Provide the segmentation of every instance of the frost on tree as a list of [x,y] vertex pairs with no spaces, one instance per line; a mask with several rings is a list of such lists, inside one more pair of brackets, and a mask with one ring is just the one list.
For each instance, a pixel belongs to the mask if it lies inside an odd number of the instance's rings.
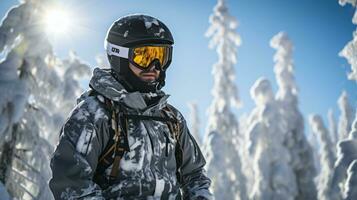
[[[35,117],[29,113],[37,113],[39,109],[34,105],[29,103],[33,96],[31,90],[38,85],[42,85],[49,80],[52,84],[56,84],[58,79],[53,79],[43,76],[47,69],[42,70],[46,64],[46,57],[52,53],[52,49],[47,40],[41,33],[40,26],[35,26],[40,19],[39,12],[41,11],[39,6],[34,3],[29,2],[25,2],[12,8],[3,19],[0,28],[0,49],[2,53],[6,54],[5,58],[0,65],[0,70],[7,73],[1,73],[1,80],[7,83],[0,85],[2,91],[7,85],[13,88],[11,92],[1,93],[1,111],[6,113],[13,112],[9,116],[7,120],[2,120],[1,127],[7,127],[5,138],[9,138],[1,146],[0,167],[0,176],[1,180],[8,189],[11,195],[15,197],[28,198],[36,198],[51,199],[52,197],[47,185],[49,177],[48,154],[51,150],[47,142],[39,139],[38,127],[33,124]],[[18,99],[9,104],[15,96],[21,97]],[[4,135],[2,135],[1,141],[3,141]],[[7,116],[2,114],[2,118]]]
[[[47,183],[51,175],[49,165],[50,156],[53,151],[54,138],[58,137],[60,128],[65,116],[66,105],[70,99],[75,100],[74,96],[69,99],[71,95],[78,93],[78,79],[87,69],[77,60],[73,59],[67,62],[62,62],[69,68],[65,70],[59,59],[54,56],[51,45],[48,40],[42,23],[47,1],[25,1],[9,10],[0,25],[0,52],[5,55],[5,59],[0,62],[0,110],[1,114],[0,121],[0,180],[6,187],[12,196],[22,199],[53,199]],[[66,98],[64,92],[68,93]]]
[[345,92],[344,90],[338,100],[338,105],[340,109],[340,116],[338,126],[338,130],[339,140],[342,140],[347,138],[349,133],[351,129],[352,121],[353,121],[354,113],[353,109],[349,102],[347,94],[346,90]]
[[336,123],[336,118],[335,120],[334,114],[332,109],[329,109],[328,114],[328,119],[329,129],[331,140],[335,154],[336,154],[336,147],[338,140],[338,135]]
[[292,54],[293,46],[286,33],[280,32],[271,39],[270,43],[271,47],[277,50],[277,52],[274,57],[275,65],[274,70],[276,77],[279,90],[276,95],[276,99],[281,109],[281,113],[286,121],[285,145],[289,149],[291,158],[291,165],[294,171],[297,183],[299,193],[295,199],[301,200],[306,199],[316,199],[317,197],[315,185],[313,180],[316,174],[314,164],[312,148],[307,141],[304,131],[304,122],[303,117],[298,107],[298,89],[295,81]]
[[[352,189],[357,190],[357,185],[352,181],[348,180],[348,176],[356,176],[356,171],[351,171],[356,169],[356,166],[352,167],[354,160],[357,160],[357,114],[352,125],[351,131],[348,136],[348,138],[339,142],[337,148],[337,159],[335,163],[335,167],[334,169],[332,182],[331,184],[332,190],[341,193],[345,193],[349,191],[350,196],[353,194]],[[350,165],[350,172],[347,172]],[[356,199],[357,196],[353,196],[355,197],[351,199]]]
[[238,199],[243,200],[247,199],[246,188],[245,184],[246,180],[241,169],[241,159],[238,152],[239,144],[238,140],[239,134],[239,128],[237,119],[231,110],[232,106],[238,107],[240,103],[237,90],[235,83],[235,75],[234,66],[237,60],[236,56],[237,52],[237,47],[241,43],[240,38],[235,29],[238,24],[235,18],[230,15],[224,1],[220,0],[214,8],[214,12],[210,17],[210,21],[211,25],[206,34],[207,37],[211,37],[210,48],[216,48],[218,55],[218,62],[214,64],[212,72],[214,81],[212,92],[213,100],[208,110],[208,122],[207,133],[205,141],[205,150],[207,161],[208,176],[212,179],[212,189],[216,199]]
[[286,125],[285,121],[283,119],[276,101],[269,81],[263,78],[259,78],[255,83],[251,89],[251,96],[255,102],[256,106],[250,115],[248,133],[250,142],[249,147],[250,159],[253,159],[254,183],[250,198],[254,200],[275,200],[279,199],[290,200],[294,200],[298,193],[295,175],[291,166],[291,157],[288,148],[284,144]]
[[199,145],[201,145],[202,144],[200,134],[200,123],[198,113],[198,108],[197,103],[196,103],[193,102],[188,104],[190,109],[190,125],[191,123],[190,131],[193,136]]
[[[353,34],[353,39],[349,42],[346,45],[339,54],[339,56],[346,58],[351,67],[351,71],[348,75],[348,79],[351,80],[353,80],[357,82],[357,29]],[[356,7],[357,1],[355,0],[339,0],[340,5],[344,6],[347,3],[351,4],[354,7]],[[357,26],[357,10],[356,10],[352,20],[353,24],[356,24]]]
[[316,134],[319,139],[320,143],[321,153],[320,159],[321,169],[318,178],[318,199],[323,200],[336,200],[340,199],[339,193],[334,191],[330,190],[329,186],[331,183],[334,164],[336,157],[334,151],[333,153],[332,143],[327,129],[323,123],[322,118],[318,115],[312,115],[309,119],[310,125],[314,134]]
[[347,178],[345,186],[346,189],[344,194],[345,200],[355,200],[357,197],[357,159],[355,159],[350,165],[347,171]]

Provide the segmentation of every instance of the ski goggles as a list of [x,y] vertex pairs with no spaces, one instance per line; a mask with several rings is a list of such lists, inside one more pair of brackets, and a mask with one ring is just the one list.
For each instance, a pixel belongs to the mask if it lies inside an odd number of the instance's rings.
[[107,42],[106,43],[107,55],[113,55],[119,57],[128,59],[130,63],[139,68],[145,70],[152,66],[151,63],[155,61],[159,62],[161,70],[165,70],[171,62],[172,54],[172,46],[170,45],[157,44],[143,45],[130,48],[120,46]]

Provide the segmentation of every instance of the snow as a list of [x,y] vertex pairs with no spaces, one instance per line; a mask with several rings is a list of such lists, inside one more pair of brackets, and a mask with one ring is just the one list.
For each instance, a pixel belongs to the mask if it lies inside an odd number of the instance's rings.
[[[146,153],[148,152],[143,149],[143,145],[140,145],[145,141],[141,140],[135,139],[136,138],[129,134],[128,139],[130,151],[125,153],[125,155],[121,160],[120,164],[120,168],[124,171],[138,171],[143,169],[144,160],[146,157]],[[135,153],[140,152],[140,154],[137,154]],[[138,150],[137,151],[138,148],[142,148]]]
[[[41,17],[41,12],[33,12],[42,8],[42,1],[25,1],[10,9],[0,25],[0,52],[6,56],[0,63],[0,151],[4,148],[3,143],[12,144],[11,148],[21,148],[25,151],[16,152],[16,157],[11,157],[13,173],[7,173],[7,180],[12,180],[6,183],[9,192],[15,194],[14,198],[20,198],[53,199],[47,183],[51,175],[49,158],[53,151],[53,146],[57,143],[60,127],[68,114],[75,104],[76,95],[82,92],[79,83],[83,77],[90,75],[90,69],[88,65],[80,60],[74,53],[70,53],[68,60],[61,60],[54,55],[52,47],[42,26],[28,26],[28,24],[38,24]],[[0,162],[5,157],[0,154]],[[10,170],[9,166],[4,170]],[[33,182],[26,180],[30,178]]]
[[[344,90],[338,100],[338,104],[341,114],[337,124],[332,110],[328,111],[329,129],[325,127],[322,117],[318,115],[311,115],[309,120],[313,135],[312,139],[318,139],[315,144],[316,149],[320,148],[320,154],[313,161],[313,150],[307,141],[304,130],[304,119],[298,107],[298,86],[294,77],[293,45],[285,32],[279,32],[269,43],[277,52],[274,57],[275,66],[274,70],[279,91],[275,94],[269,81],[264,78],[258,78],[251,89],[250,94],[256,105],[250,113],[237,120],[233,109],[242,106],[237,87],[234,67],[238,60],[237,53],[242,40],[235,30],[238,26],[237,20],[229,14],[224,0],[219,0],[210,19],[211,24],[205,36],[210,37],[210,48],[215,48],[219,59],[213,66],[212,72],[214,84],[212,91],[213,99],[208,111],[208,124],[204,144],[204,151],[206,155],[208,176],[212,179],[212,189],[217,199],[262,199],[266,200],[281,199],[317,199],[326,200],[357,199],[357,118],[355,109],[348,100],[348,95]],[[74,52],[70,52],[67,59],[59,59],[52,51],[52,47],[42,29],[38,27],[28,27],[28,24],[35,24],[39,16],[34,10],[42,6],[42,1],[27,0],[10,10],[4,18],[0,26],[0,53],[5,57],[0,63],[0,153],[4,143],[16,139],[14,148],[24,150],[18,152],[12,163],[13,170],[8,173],[6,187],[0,181],[0,200],[12,199],[8,193],[15,194],[14,198],[23,199],[34,197],[38,199],[53,199],[47,183],[51,173],[49,167],[49,158],[58,139],[58,132],[66,117],[75,104],[75,98],[83,92],[80,82],[91,75],[89,64],[81,60]],[[150,159],[153,154],[149,145],[148,149],[139,149],[140,154],[136,154],[132,151],[126,153],[120,164],[123,171],[135,171],[143,168],[144,159]],[[351,66],[347,79],[357,81],[357,31],[338,55],[344,57]],[[91,127],[83,127],[76,148],[81,154],[87,154],[93,150],[89,144],[97,134]],[[191,103],[191,132],[196,141],[200,143],[198,109],[196,103]],[[143,141],[151,145],[148,137],[139,140],[129,137],[130,150],[137,149]],[[104,112],[93,103],[88,105],[90,110],[94,112],[95,121],[104,117]],[[110,68],[106,54],[99,54],[96,58],[97,64],[103,68]],[[164,180],[156,179],[155,196],[159,197],[165,188]],[[159,21],[145,18],[146,29],[151,29],[153,25],[159,25]],[[314,166],[317,161],[321,169],[317,178],[318,193],[315,188],[314,181],[316,173]],[[90,114],[86,112],[77,112],[74,117],[79,120],[85,120]],[[357,5],[357,0],[338,0],[342,6],[348,4]],[[76,193],[68,187],[62,196],[69,198]],[[119,91],[113,88],[106,88],[121,97],[125,90]],[[94,186],[82,189],[83,194],[92,190]],[[83,173],[92,173],[91,167],[85,167]],[[357,11],[351,21],[357,25]],[[120,189],[124,185],[118,184],[113,190]],[[104,97],[99,95],[98,100],[104,103]],[[163,33],[165,29],[159,29],[157,35]],[[166,148],[162,144],[154,148]],[[24,165],[34,168],[28,170]],[[125,31],[124,38],[130,33]],[[338,143],[337,152],[335,147]]]
[[128,35],[129,31],[127,29],[124,34],[125,39]]
[[163,190],[164,192],[165,181],[162,179],[156,179],[155,190],[154,197],[161,197]]
[[348,3],[353,5],[351,6],[356,6],[357,2],[357,0],[339,0],[339,4],[342,6],[344,6]]
[[350,165],[347,170],[347,178],[345,186],[345,192],[344,197],[345,195],[345,200],[352,200],[356,199],[357,195],[357,159],[356,158]]
[[[351,132],[350,133],[348,138],[344,140],[342,140],[338,143],[337,152],[337,159],[334,165],[335,167],[334,166],[333,176],[331,184],[331,190],[336,193],[340,194],[344,193],[345,190],[346,192],[346,187],[349,187],[347,182],[346,180],[348,177],[348,169],[352,162],[357,159],[357,142],[356,138],[357,134],[357,116],[355,116],[355,119],[353,123]],[[351,185],[350,187],[352,188],[356,187]],[[357,197],[356,195],[355,198]]]
[[336,152],[335,148],[337,144],[338,138],[337,125],[336,120],[334,116],[333,110],[331,109],[329,109],[328,112],[328,118],[329,130],[332,143],[334,151],[335,152]]
[[150,29],[152,26],[154,24],[158,26],[159,26],[159,24],[158,20],[154,19],[155,18],[151,18],[144,16],[143,15],[144,22],[145,20],[145,25],[147,29]]
[[[213,99],[211,104],[208,109],[208,123],[204,143],[204,151],[207,161],[207,175],[212,179],[212,184],[211,188],[216,199],[238,199],[243,200],[247,199],[246,183],[246,179],[242,172],[241,159],[239,150],[240,142],[239,128],[238,121],[231,110],[231,107],[239,108],[241,104],[238,94],[237,88],[235,84],[235,73],[234,66],[237,60],[237,47],[241,44],[240,37],[236,32],[237,24],[236,19],[230,15],[224,1],[219,0],[209,20],[211,24],[206,33],[206,36],[211,38],[209,48],[216,48],[218,56],[218,62],[213,65],[212,73],[213,77],[213,87],[212,91]],[[228,159],[226,155],[230,155]]]
[[332,173],[336,157],[333,151],[335,148],[331,148],[332,144],[328,131],[323,123],[322,118],[318,115],[311,115],[309,119],[310,125],[312,127],[313,133],[319,137],[321,149],[320,164],[321,162],[321,170],[318,179],[318,198],[322,200],[327,200],[334,199],[338,200],[339,198],[336,193],[330,190],[329,186],[332,180]]
[[[284,146],[284,140],[286,127],[273,93],[270,82],[266,79],[262,77],[257,80],[252,87],[250,92],[252,97],[256,104],[256,108],[254,108],[249,117],[249,126],[247,133],[249,136],[249,143],[248,147],[249,151],[249,156],[252,160],[253,174],[255,175],[251,178],[253,183],[251,191],[250,199],[263,199],[268,200],[281,199],[294,200],[298,192],[294,172],[290,164],[291,160],[288,148]],[[279,123],[274,122],[279,121]]]
[[[348,79],[353,80],[357,82],[357,35],[357,29],[353,34],[353,39],[347,43],[343,49],[339,52],[339,56],[343,57],[347,60],[350,65],[351,69],[351,72],[347,75]],[[340,5],[344,6],[346,3],[352,4],[353,7],[356,7],[357,0],[339,0]],[[352,20],[353,24],[357,24],[357,11],[356,9]]]
[[285,137],[284,143],[290,152],[291,160],[290,166],[291,165],[295,174],[296,181],[298,189],[297,199],[316,199],[316,188],[313,180],[316,174],[316,170],[314,166],[313,154],[313,150],[307,141],[304,131],[304,119],[298,107],[298,88],[295,81],[293,60],[292,57],[293,45],[288,36],[285,32],[278,32],[270,41],[271,47],[277,50],[277,51],[273,58],[275,62],[274,71],[276,78],[278,87],[278,91],[275,97],[280,107],[282,116],[286,122]]
[[191,126],[189,130],[191,130],[191,133],[192,135],[195,139],[198,144],[201,144],[200,130],[200,123],[198,113],[198,108],[197,103],[193,102],[192,102],[188,104],[190,109],[190,122]]
[[348,137],[348,133],[350,132],[353,119],[354,115],[354,112],[352,107],[349,102],[349,101],[346,90],[341,93],[341,95],[338,100],[338,104],[340,111],[341,114],[340,115],[338,126],[338,132],[339,138],[337,139],[341,140],[345,139]]

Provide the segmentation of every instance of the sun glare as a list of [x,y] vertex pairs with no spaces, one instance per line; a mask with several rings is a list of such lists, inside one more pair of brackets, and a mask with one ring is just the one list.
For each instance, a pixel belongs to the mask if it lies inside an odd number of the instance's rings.
[[70,23],[70,17],[68,13],[63,10],[54,10],[54,9],[48,11],[45,16],[45,21],[46,31],[50,34],[63,34],[67,32],[68,31],[71,24]]

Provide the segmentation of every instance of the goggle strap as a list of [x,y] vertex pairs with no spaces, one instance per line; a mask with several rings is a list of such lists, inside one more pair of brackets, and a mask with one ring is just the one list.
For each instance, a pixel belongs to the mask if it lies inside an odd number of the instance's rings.
[[129,48],[124,47],[113,44],[106,41],[105,44],[108,56],[109,55],[113,55],[119,57],[128,59],[129,57]]

